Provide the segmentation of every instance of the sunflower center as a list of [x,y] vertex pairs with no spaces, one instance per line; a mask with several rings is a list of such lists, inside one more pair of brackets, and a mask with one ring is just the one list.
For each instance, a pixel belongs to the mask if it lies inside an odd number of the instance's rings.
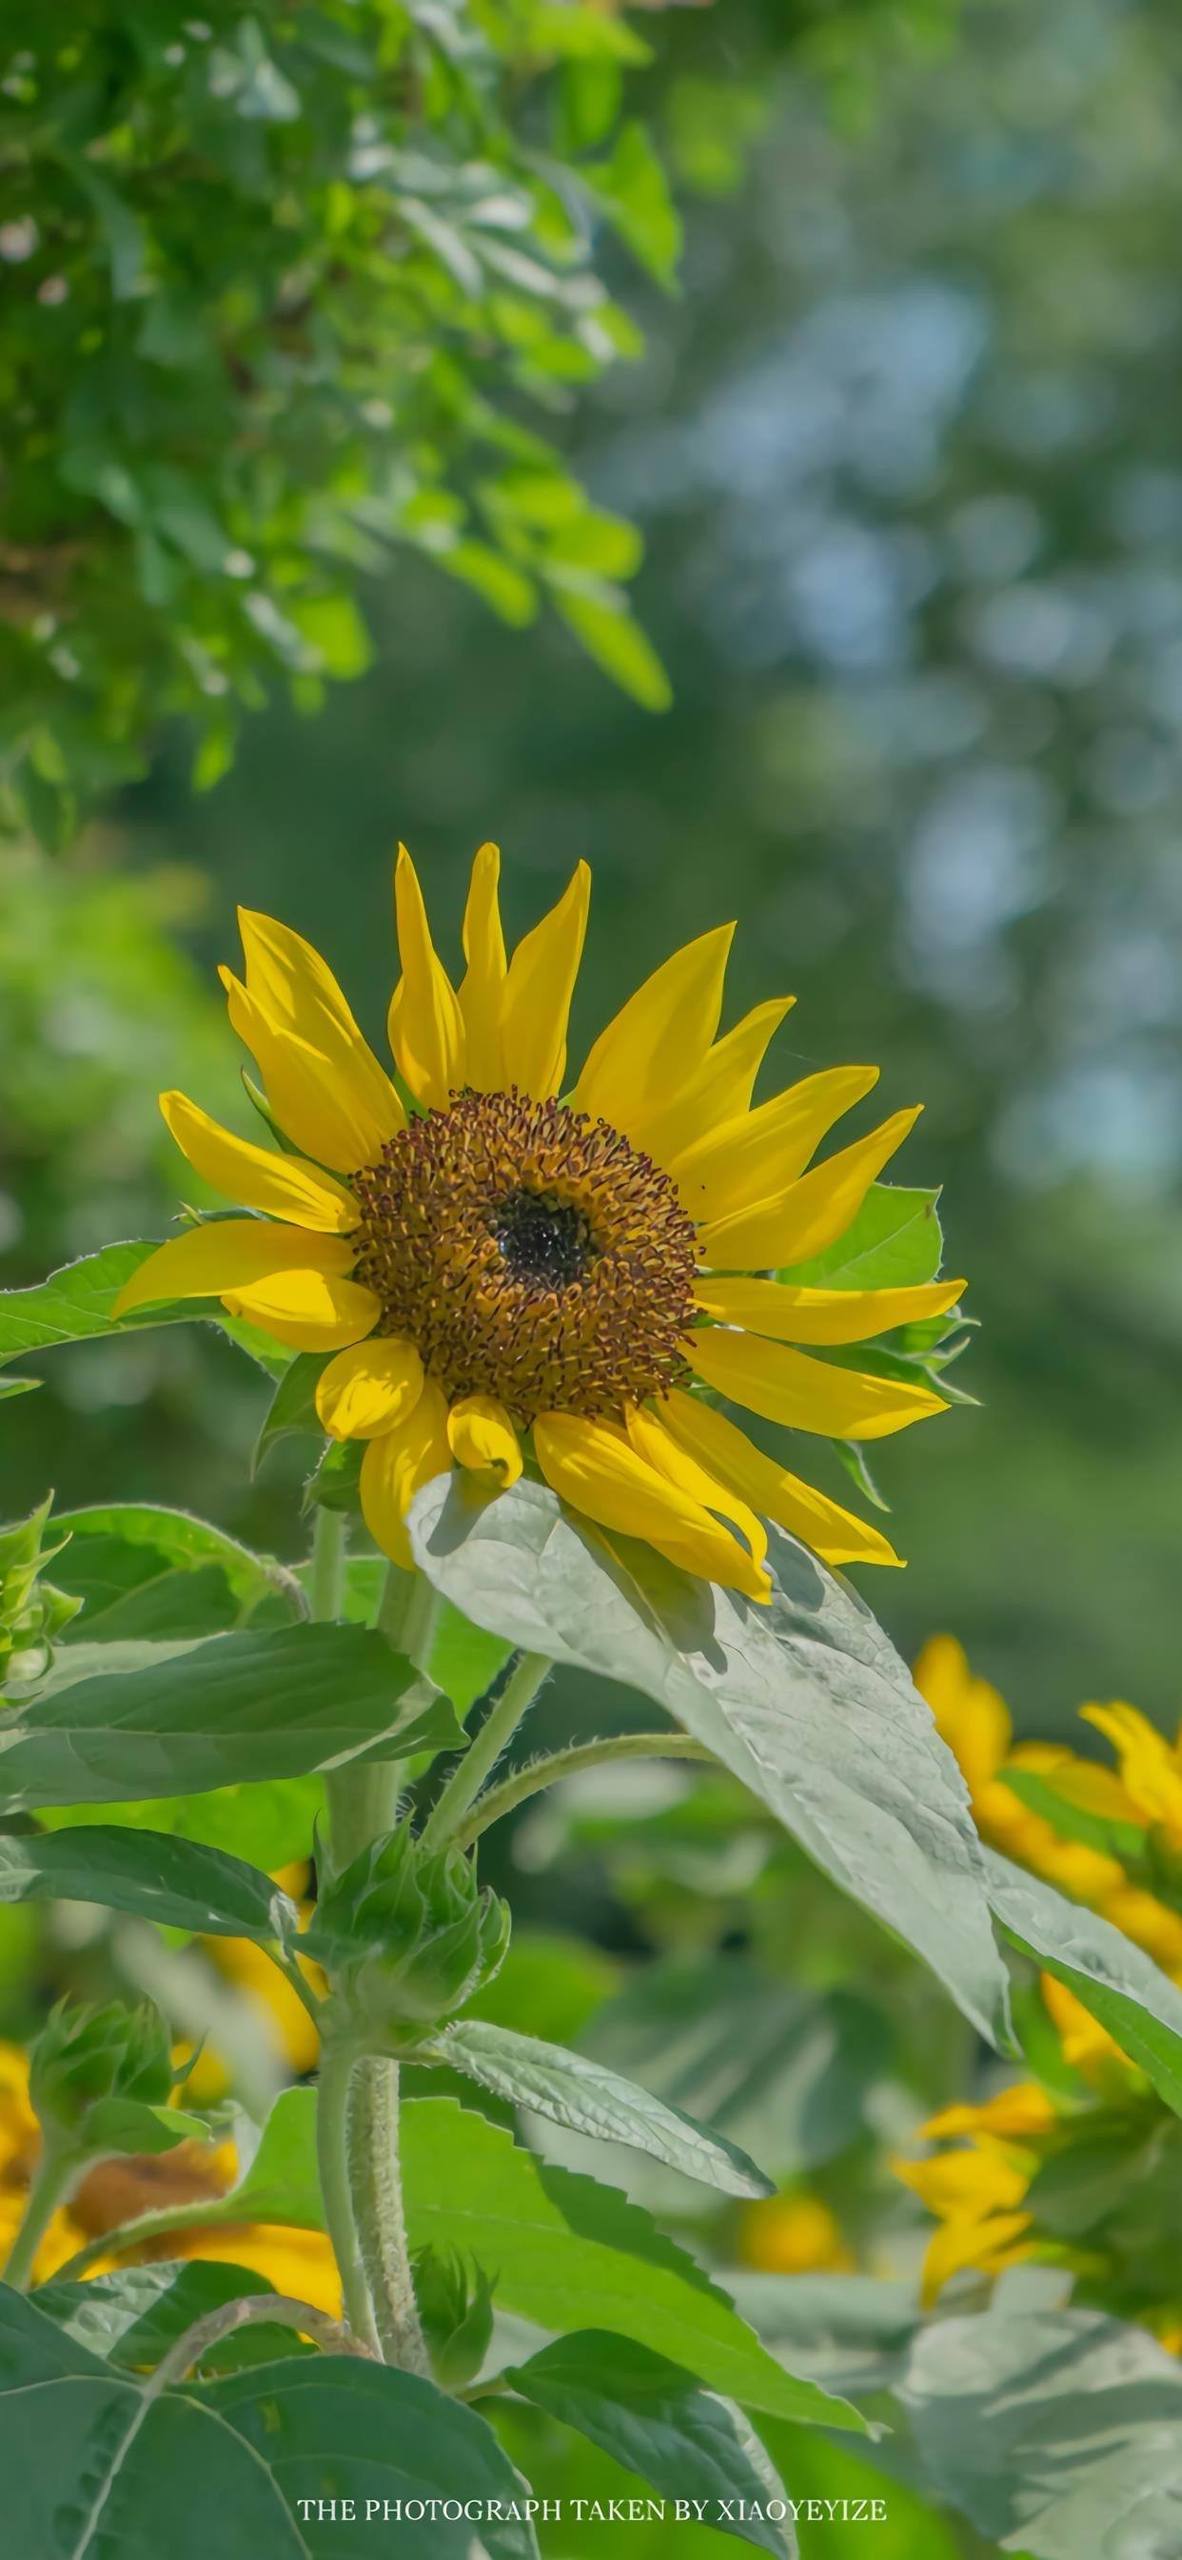
[[355,1276],[381,1299],[380,1333],[408,1337],[449,1400],[474,1393],[495,1396],[524,1428],[542,1411],[620,1419],[629,1407],[663,1391],[685,1375],[684,1337],[694,1314],[695,1230],[670,1179],[608,1124],[550,1101],[537,1103],[515,1090],[494,1094],[460,1093],[449,1108],[422,1113],[384,1147],[381,1159],[352,1178],[361,1213]]

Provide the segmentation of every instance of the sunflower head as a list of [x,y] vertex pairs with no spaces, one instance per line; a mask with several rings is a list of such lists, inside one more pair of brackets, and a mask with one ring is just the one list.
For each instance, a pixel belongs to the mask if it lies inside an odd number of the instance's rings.
[[455,1467],[495,1493],[530,1468],[601,1532],[642,1538],[680,1567],[766,1601],[769,1518],[833,1563],[899,1561],[885,1538],[758,1446],[723,1408],[734,1405],[793,1433],[851,1443],[882,1437],[943,1409],[944,1399],[903,1359],[850,1362],[849,1347],[946,1314],[963,1282],[870,1289],[817,1284],[810,1266],[840,1241],[916,1115],[905,1111],[816,1162],[832,1126],[876,1081],[872,1067],[827,1069],[753,1105],[759,1066],[791,999],[772,999],[719,1035],[730,927],[705,933],[658,968],[596,1040],[572,1087],[565,1091],[568,1016],[586,928],[589,876],[582,864],[552,911],[509,953],[500,921],[497,849],[484,845],[474,863],[463,928],[464,972],[455,984],[435,951],[414,866],[400,851],[394,889],[401,972],[388,1013],[394,1075],[374,1056],[328,966],[301,937],[265,916],[241,913],[245,975],[224,971],[231,1021],[261,1070],[269,1115],[291,1146],[282,1154],[232,1136],[180,1093],[161,1097],[168,1125],[197,1172],[254,1214],[197,1226],[159,1248],[124,1288],[117,1313],[168,1299],[212,1296],[284,1345],[325,1356],[316,1402],[327,1435],[363,1443],[360,1501],[375,1543],[401,1565],[411,1564],[405,1516],[420,1486]]

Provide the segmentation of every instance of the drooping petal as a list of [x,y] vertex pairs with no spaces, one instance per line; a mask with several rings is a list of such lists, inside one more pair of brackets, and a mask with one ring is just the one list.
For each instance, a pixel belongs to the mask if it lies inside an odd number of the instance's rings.
[[1117,1751],[1122,1783],[1140,1811],[1151,1823],[1159,1823],[1182,1846],[1182,1764],[1167,1740],[1140,1711],[1124,1701],[1107,1704],[1090,1704],[1081,1709],[1082,1718],[1107,1737]]
[[629,1410],[625,1425],[629,1442],[641,1458],[708,1511],[720,1513],[735,1525],[758,1567],[766,1561],[767,1537],[762,1521],[734,1490],[678,1443],[655,1413],[636,1407]]
[[878,1439],[948,1408],[928,1387],[855,1371],[815,1359],[787,1345],[709,1327],[687,1336],[687,1355],[695,1372],[724,1396],[773,1422],[838,1439]]
[[505,994],[507,966],[498,895],[500,859],[498,846],[485,842],[474,857],[461,937],[467,966],[458,997],[464,1037],[466,1082],[478,1091],[500,1090],[506,1082],[501,1025]]
[[726,963],[734,928],[726,924],[707,933],[669,957],[628,1001],[593,1046],[572,1097],[576,1107],[593,1117],[601,1116],[628,1136],[656,1100],[697,1071],[714,1040],[721,1010]]
[[218,971],[227,993],[230,1024],[258,1063],[271,1109],[281,1128],[307,1156],[342,1173],[351,1173],[379,1159],[384,1142],[405,1127],[405,1116],[392,1085],[384,1078],[388,1100],[380,1111],[375,1106],[380,1098],[367,1073],[355,1080],[346,1058],[346,1044],[326,1034],[324,1046],[316,1047],[274,1018],[227,967]]
[[256,1283],[282,1272],[309,1270],[326,1275],[346,1275],[352,1267],[353,1249],[346,1238],[314,1233],[255,1219],[211,1220],[164,1242],[139,1268],[121,1290],[112,1311],[116,1318],[144,1305],[208,1296],[221,1297],[229,1290]]
[[318,1415],[325,1432],[339,1440],[374,1437],[391,1429],[411,1412],[423,1389],[423,1367],[417,1348],[407,1340],[373,1336],[343,1351],[329,1364],[318,1381],[315,1400]]
[[998,1690],[973,1672],[963,1646],[954,1638],[943,1634],[931,1637],[923,1647],[914,1666],[914,1682],[930,1708],[938,1732],[954,1754],[974,1798],[993,1781],[1009,1753],[1013,1739],[1012,1718]]
[[[385,1141],[405,1126],[405,1115],[390,1080],[364,1038],[337,980],[320,954],[304,938],[279,922],[255,911],[238,910],[245,959],[247,994],[276,1035],[293,1035],[322,1065],[322,1083],[340,1098],[349,1120],[348,1158],[326,1158],[339,1170],[354,1171],[360,1162],[374,1161]],[[356,1156],[354,1147],[363,1141],[366,1153]],[[288,1132],[302,1145],[298,1131]]]
[[794,1265],[822,1251],[850,1226],[870,1186],[918,1118],[922,1106],[898,1112],[865,1137],[809,1170],[779,1193],[748,1209],[740,1209],[703,1226],[702,1258],[716,1269],[758,1271]]
[[494,1477],[503,1490],[513,1485],[521,1475],[523,1462],[519,1438],[508,1411],[496,1398],[475,1394],[457,1401],[450,1408],[446,1430],[452,1455],[463,1468]]
[[586,862],[579,862],[560,900],[516,946],[508,969],[503,1020],[503,1054],[506,1084],[517,1086],[534,1100],[546,1100],[559,1091],[565,1070],[569,1012],[583,950],[592,877]]
[[1033,2215],[1016,2211],[993,2214],[981,2220],[956,2217],[937,2229],[929,2243],[922,2269],[921,2296],[924,2307],[930,2310],[953,2275],[968,2269],[996,2275],[1030,2255]]
[[426,1107],[445,1108],[451,1093],[465,1083],[465,1042],[463,1018],[455,991],[434,949],[419,880],[405,846],[399,846],[395,875],[395,905],[402,976],[391,1003],[388,1026],[391,1050],[415,1098]]
[[404,1519],[416,1492],[429,1481],[450,1469],[452,1461],[446,1428],[447,1402],[435,1381],[428,1379],[413,1410],[389,1431],[367,1443],[360,1475],[360,1499],[365,1522],[378,1547],[393,1561],[409,1570],[414,1564]]
[[638,1455],[623,1432],[614,1426],[566,1414],[542,1415],[534,1424],[534,1446],[543,1475],[560,1498],[600,1526],[644,1541],[688,1573],[740,1590],[758,1601],[768,1600],[769,1581],[741,1543],[713,1519],[709,1512]]
[[968,1283],[963,1280],[879,1290],[797,1288],[757,1278],[704,1276],[695,1287],[695,1304],[718,1321],[770,1339],[835,1347],[872,1339],[900,1325],[945,1313],[954,1305]]
[[724,1122],[699,1122],[700,1133],[668,1165],[689,1213],[701,1222],[719,1221],[779,1196],[800,1177],[820,1141],[840,1118],[870,1091],[879,1077],[877,1067],[854,1066],[823,1071],[804,1079],[750,1113]]
[[206,1182],[247,1207],[306,1229],[347,1234],[358,1224],[357,1202],[350,1192],[313,1164],[254,1145],[225,1129],[179,1091],[169,1091],[158,1097],[162,1115],[178,1147]]
[[223,1293],[222,1302],[227,1312],[250,1323],[290,1348],[305,1352],[335,1351],[359,1341],[379,1318],[380,1302],[373,1292],[349,1279],[311,1269],[285,1271]]
[[771,1000],[753,1009],[710,1049],[699,1068],[667,1099],[654,1098],[651,1113],[636,1126],[632,1139],[661,1166],[669,1167],[705,1133],[743,1117],[748,1111],[756,1077],[773,1035],[797,1000],[790,996]]
[[674,1389],[659,1407],[667,1431],[720,1478],[734,1486],[758,1514],[775,1521],[829,1564],[864,1563],[898,1567],[902,1561],[881,1532],[858,1519],[835,1501],[786,1470],[757,1447],[737,1425],[698,1398]]

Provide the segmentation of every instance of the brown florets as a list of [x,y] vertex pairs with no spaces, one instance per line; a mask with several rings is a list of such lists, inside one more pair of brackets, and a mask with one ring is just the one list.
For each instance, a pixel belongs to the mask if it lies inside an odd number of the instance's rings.
[[629,1408],[685,1376],[684,1336],[693,1316],[695,1230],[669,1177],[607,1124],[552,1101],[537,1103],[515,1090],[489,1094],[464,1091],[447,1110],[429,1110],[386,1144],[380,1161],[352,1177],[361,1212],[355,1277],[381,1298],[380,1334],[409,1337],[449,1400],[472,1394],[496,1396],[522,1428],[549,1410],[617,1420]]

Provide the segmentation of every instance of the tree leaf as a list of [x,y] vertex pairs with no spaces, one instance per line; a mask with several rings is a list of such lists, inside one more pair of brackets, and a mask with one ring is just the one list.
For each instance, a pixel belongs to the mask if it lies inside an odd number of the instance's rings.
[[[486,2552],[492,2560],[536,2560],[537,2542],[523,2511],[528,2492],[484,2418],[424,2379],[359,2359],[316,2356],[222,2379],[201,2390],[201,2405],[221,2418],[261,2461],[299,2525],[312,2560],[346,2560],[375,2551],[374,2523],[365,2519],[365,2499],[402,2500],[404,2511],[392,2533],[401,2560],[469,2560]],[[414,2516],[414,2501],[480,2502],[473,2517]],[[320,2501],[354,2498],[358,2511],[355,2521],[323,2514]],[[271,2560],[270,2545],[262,2545],[253,2560]],[[301,2516],[300,2500],[312,2502],[308,2517]]]
[[928,2481],[937,2493],[961,2510],[988,2540],[1043,2560],[1081,2560],[1082,2554],[1110,2554],[1118,2560],[1171,2560],[1182,2547],[1182,2371],[1147,2333],[1083,2308],[1006,2316],[996,2307],[984,2316],[943,2318],[919,2332],[902,2393]]
[[233,2429],[191,2395],[168,2390],[151,2401],[134,2382],[119,2377],[20,2295],[0,2287],[0,2463],[4,2484],[5,2529],[14,2552],[41,2560],[156,2560],[166,2550],[170,2560],[256,2560],[306,2560],[309,2548],[265,2461]]
[[464,2020],[447,2030],[440,2043],[439,2056],[493,2094],[516,2106],[526,2107],[575,2132],[625,2144],[726,2193],[747,2198],[773,2193],[772,2183],[737,2146],[592,2058],[488,2023]]
[[1145,2072],[1168,2106],[1182,2115],[1182,1991],[1131,1939],[1096,1913],[1063,1897],[1051,1886],[1017,1868],[997,1852],[985,1850],[985,1867],[992,1907],[1007,1938],[1019,1950],[1069,1988]]
[[453,1748],[462,1737],[450,1706],[443,1700],[406,1712],[417,1676],[374,1630],[330,1624],[301,1624],[286,1629],[218,1635],[188,1646],[126,1644],[64,1648],[35,1698],[0,1725],[0,1804],[9,1814],[52,1803],[99,1802],[170,1792],[200,1792],[229,1784],[301,1774],[353,1760],[399,1756],[430,1744]]
[[0,1836],[0,1905],[58,1899],[94,1904],[140,1915],[160,1924],[207,1934],[285,1941],[298,1933],[299,1917],[295,1904],[260,1870],[212,1849],[165,1834],[97,1825],[33,1836]]
[[424,1487],[409,1515],[415,1558],[434,1584],[475,1620],[528,1649],[618,1680],[657,1701],[777,1815],[822,1869],[924,1958],[973,2022],[994,2042],[1009,2038],[1005,1970],[993,1939],[977,1841],[963,1779],[900,1659],[864,1604],[796,1543],[772,1529],[768,1549],[776,1585],[768,1608],[685,1575],[640,1543],[587,1534],[545,1488],[527,1480],[480,1506],[448,1477]]
[[668,2497],[699,2500],[706,2509],[700,2520],[780,2556],[796,2551],[792,2530],[762,2519],[728,2521],[721,2502],[765,2508],[769,2501],[784,2500],[784,2490],[752,2429],[736,2408],[700,2386],[680,2365],[621,2335],[588,2330],[554,2341],[522,2365],[508,2367],[503,2378],[534,2405],[588,2438],[614,2459]]
[[778,1275],[798,1285],[868,1289],[916,1285],[934,1279],[940,1268],[943,1246],[937,1207],[939,1191],[874,1183],[849,1228],[822,1253]]
[[83,1640],[186,1638],[240,1626],[263,1610],[282,1620],[299,1615],[299,1593],[291,1575],[272,1561],[260,1558],[216,1528],[183,1512],[150,1505],[110,1504],[55,1515],[54,1527],[71,1541],[55,1576],[60,1585],[85,1603],[77,1630]]
[[604,672],[645,709],[661,712],[669,708],[673,693],[668,676],[653,646],[632,615],[624,594],[610,586],[587,582],[576,585],[560,579],[557,574],[548,582],[552,601],[588,653]]
[[538,2162],[505,2131],[448,2099],[411,2100],[403,2110],[402,2143],[407,2216],[412,2245],[459,2251],[485,2266],[505,2307],[551,2331],[607,2327],[678,2361],[714,2388],[748,2406],[809,2423],[864,2428],[857,2411],[783,2372],[697,2263],[663,2235],[649,2216],[611,2188]]

